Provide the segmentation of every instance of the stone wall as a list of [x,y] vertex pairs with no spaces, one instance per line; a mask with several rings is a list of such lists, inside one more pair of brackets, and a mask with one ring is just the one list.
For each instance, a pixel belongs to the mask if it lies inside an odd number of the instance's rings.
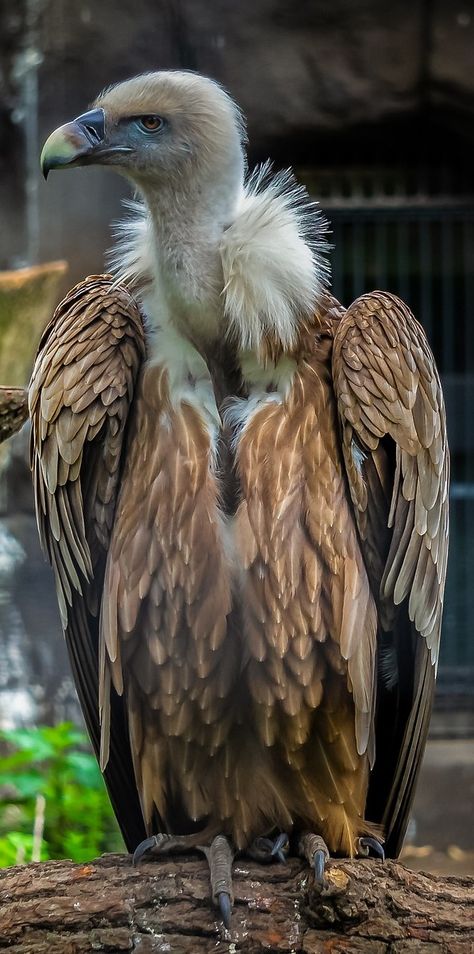
[[[0,268],[22,257],[28,243],[25,231],[25,200],[21,172],[24,136],[29,131],[29,151],[33,150],[34,96],[25,79],[25,65],[37,69],[38,121],[37,150],[51,128],[81,112],[103,86],[145,70],[171,67],[196,69],[223,81],[247,114],[252,159],[272,155],[278,162],[316,164],[321,151],[337,132],[333,153],[345,147],[340,138],[364,123],[365,127],[398,120],[380,142],[381,158],[389,158],[402,122],[424,117],[436,124],[442,137],[454,130],[473,143],[474,79],[474,9],[468,0],[396,0],[389,4],[374,0],[299,0],[239,0],[238,4],[220,0],[110,0],[70,2],[64,0],[3,0],[0,15],[0,197],[5,227],[0,230]],[[127,186],[109,173],[94,169],[52,177],[47,187],[37,179],[42,261],[60,256],[71,259],[71,278],[101,267],[103,250],[110,243],[109,222],[119,214],[119,197],[127,193]],[[348,161],[356,159],[359,145],[352,135]]]

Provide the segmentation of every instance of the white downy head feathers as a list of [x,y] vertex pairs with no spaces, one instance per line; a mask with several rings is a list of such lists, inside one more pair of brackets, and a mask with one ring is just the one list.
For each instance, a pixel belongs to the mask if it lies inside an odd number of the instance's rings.
[[270,163],[266,163],[254,171],[248,180],[236,207],[235,218],[223,234],[220,245],[224,282],[224,310],[230,332],[236,336],[241,349],[257,351],[266,332],[277,336],[285,350],[295,344],[300,320],[314,313],[317,297],[328,278],[326,223],[316,204],[310,200],[305,188],[296,182],[290,169],[272,176]]
[[[279,340],[284,350],[289,350],[296,343],[300,321],[314,314],[318,295],[328,281],[329,269],[327,259],[326,222],[316,203],[311,201],[305,188],[296,182],[290,169],[272,175],[270,163],[266,163],[251,174],[236,201],[232,219],[221,234],[215,251],[222,264],[221,326],[241,350],[258,352],[264,338],[268,334]],[[144,203],[137,201],[127,203],[133,214],[117,226],[118,241],[108,262],[121,280],[142,287],[154,282],[155,296],[166,293],[162,285],[162,272],[159,267],[160,249],[156,247],[156,235],[151,214]]]

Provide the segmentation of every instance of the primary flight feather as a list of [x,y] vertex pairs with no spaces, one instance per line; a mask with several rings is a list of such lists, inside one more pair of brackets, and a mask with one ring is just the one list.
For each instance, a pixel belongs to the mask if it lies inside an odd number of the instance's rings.
[[[439,643],[448,542],[448,457],[444,406],[438,374],[422,328],[398,297],[379,291],[361,297],[345,310],[329,293],[324,219],[289,172],[273,175],[268,165],[246,176],[243,118],[220,85],[194,73],[164,72],[143,75],[104,91],[90,111],[52,133],[42,152],[43,170],[95,163],[112,166],[132,182],[140,198],[122,227],[111,276],[92,276],[67,294],[42,339],[31,382],[32,462],[40,536],[54,570],[61,614],[81,705],[128,848],[160,851],[200,845],[210,858],[212,894],[227,921],[232,898],[229,860],[237,849],[268,860],[292,845],[315,863],[319,878],[327,852],[352,856],[380,845],[396,856],[403,840],[429,722]],[[215,851],[228,862],[228,880],[216,884]]]

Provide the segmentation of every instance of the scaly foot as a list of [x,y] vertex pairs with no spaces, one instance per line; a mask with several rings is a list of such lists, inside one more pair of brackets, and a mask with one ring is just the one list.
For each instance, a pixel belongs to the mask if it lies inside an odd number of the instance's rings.
[[[304,832],[300,837],[298,845],[299,854],[306,859],[309,865],[313,868],[315,877],[315,884],[321,891],[325,883],[325,867],[330,854],[324,839],[320,836],[309,832]],[[359,837],[357,844],[358,856],[368,857],[370,855],[377,857],[384,861],[385,855],[382,843],[374,837],[370,836]]]
[[137,865],[141,860],[145,854],[156,855],[185,852],[196,849],[197,840],[196,835],[171,835],[163,833],[158,833],[143,840],[137,847],[133,855],[133,864]]
[[330,856],[326,843],[322,837],[313,833],[305,832],[300,837],[298,845],[299,854],[306,859],[311,868],[313,869],[315,878],[315,886],[321,890],[324,888],[324,876],[326,863]]
[[218,906],[226,929],[230,930],[231,916],[234,899],[232,880],[232,866],[234,851],[225,835],[218,835],[213,840],[210,846],[198,846],[199,850],[204,853],[208,862],[210,872],[211,894],[214,904]]
[[143,840],[137,847],[133,856],[133,864],[138,864],[146,854],[152,856],[193,851],[198,850],[205,855],[209,865],[211,886],[211,894],[214,904],[219,907],[225,927],[229,930],[232,908],[234,899],[232,883],[232,864],[234,852],[228,840],[223,835],[219,835],[214,838],[209,847],[199,844],[203,834],[181,835],[172,835],[160,833]]

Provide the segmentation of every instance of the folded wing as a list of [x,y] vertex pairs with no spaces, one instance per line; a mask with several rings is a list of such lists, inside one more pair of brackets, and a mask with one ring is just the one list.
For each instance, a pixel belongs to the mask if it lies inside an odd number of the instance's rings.
[[443,396],[434,360],[424,333],[406,305],[392,295],[376,292],[360,297],[347,311],[334,336],[333,376],[339,412],[346,469],[362,547],[379,614],[376,732],[376,759],[369,790],[367,817],[385,825],[387,854],[397,855],[403,840],[428,729],[438,655],[448,546],[448,502],[449,464]]
[[[77,691],[91,740],[98,756],[100,744],[98,692],[98,646],[99,616],[106,560],[120,479],[125,430],[137,375],[145,352],[143,328],[139,311],[128,291],[107,276],[91,276],[71,290],[56,311],[41,340],[29,390],[31,425],[31,461],[38,524],[42,545],[53,567],[61,616]],[[114,693],[109,763],[103,775],[128,848],[132,849],[146,836],[135,784],[122,699]]]

